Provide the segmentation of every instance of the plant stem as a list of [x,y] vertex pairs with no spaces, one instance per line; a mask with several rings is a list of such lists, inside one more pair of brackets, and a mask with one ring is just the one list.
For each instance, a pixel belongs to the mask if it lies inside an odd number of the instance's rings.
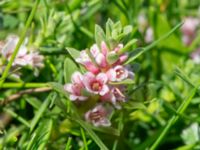
[[31,94],[36,93],[47,92],[53,89],[50,87],[40,87],[42,88],[38,88],[28,89],[24,90],[10,96],[1,101],[0,102],[0,106],[5,105],[20,98],[21,97],[25,94]]
[[24,29],[21,34],[20,38],[14,50],[14,51],[11,56],[10,60],[7,65],[3,73],[1,78],[0,79],[0,88],[1,88],[4,82],[8,75],[9,71],[12,66],[12,64],[20,48],[20,47],[24,40],[26,35],[26,31],[27,33],[28,28],[30,25],[34,16],[38,5],[40,0],[36,0],[36,1],[30,15],[29,16]]
[[[166,126],[157,139],[153,145],[151,146],[149,150],[155,150],[161,142],[165,136],[168,132],[169,130],[172,126],[173,125],[176,123],[180,116],[182,114],[189,105],[197,90],[198,89],[194,88],[191,93],[191,94],[181,105],[178,109],[176,114],[174,115],[173,116],[169,121]],[[180,114],[180,115],[176,115],[179,114]]]
[[8,83],[3,83],[1,87],[2,88],[35,88],[44,87],[48,87],[50,86],[46,83],[15,83],[12,82]]

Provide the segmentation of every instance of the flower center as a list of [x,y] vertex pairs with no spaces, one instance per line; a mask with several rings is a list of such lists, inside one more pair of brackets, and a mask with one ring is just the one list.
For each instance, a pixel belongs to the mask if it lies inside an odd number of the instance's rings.
[[123,69],[119,68],[121,69],[117,69],[116,72],[116,77],[119,78],[125,73]]
[[97,91],[101,90],[102,86],[99,82],[95,81],[94,83],[93,81],[91,88],[92,86],[92,90]]
[[90,117],[90,119],[95,121],[96,122],[97,122],[103,119],[103,117],[107,114],[103,111],[99,111],[91,113],[89,117]]

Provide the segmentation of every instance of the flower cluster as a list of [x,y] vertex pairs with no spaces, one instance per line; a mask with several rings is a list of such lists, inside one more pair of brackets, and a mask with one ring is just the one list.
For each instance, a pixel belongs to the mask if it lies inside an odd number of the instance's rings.
[[[120,103],[125,102],[126,98],[124,93],[126,88],[122,81],[130,78],[131,80],[134,76],[133,72],[129,71],[128,67],[122,64],[126,61],[128,54],[121,54],[120,52],[123,47],[123,44],[118,44],[114,49],[109,49],[105,42],[101,42],[101,44],[99,47],[95,44],[88,50],[84,50],[80,52],[80,57],[76,59],[77,62],[84,66],[87,71],[83,75],[79,72],[74,72],[71,79],[72,83],[68,84],[65,84],[64,88],[69,94],[70,100],[79,102],[82,101],[86,101],[94,96],[98,97],[98,101],[95,107],[85,113],[85,119],[89,122],[93,123],[96,126],[102,125],[103,126],[109,126],[111,122],[107,119],[109,112],[103,105],[106,103],[111,103],[115,108],[120,108]],[[116,84],[121,82],[123,84]]]
[[[43,63],[42,63],[44,58],[36,52],[32,50],[33,51],[28,51],[26,44],[28,40],[26,39],[24,43],[22,44],[16,57],[12,65],[15,66],[24,66],[39,67],[39,68],[43,67]],[[10,60],[12,53],[13,53],[16,46],[19,40],[19,37],[14,35],[10,35],[12,36],[8,36],[7,40],[5,44],[2,44],[0,53],[6,60]]]

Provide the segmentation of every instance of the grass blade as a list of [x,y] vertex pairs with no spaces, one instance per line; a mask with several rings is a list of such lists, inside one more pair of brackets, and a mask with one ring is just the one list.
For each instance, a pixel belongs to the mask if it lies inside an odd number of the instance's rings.
[[19,41],[17,44],[17,45],[14,50],[14,51],[11,56],[10,60],[4,71],[0,80],[0,88],[1,88],[3,84],[9,73],[10,69],[12,66],[12,64],[20,48],[20,47],[24,40],[26,35],[26,33],[32,21],[38,6],[40,0],[36,0],[36,1],[34,5],[30,15],[29,16],[24,29],[21,34]]
[[39,120],[42,116],[45,111],[50,103],[50,100],[51,102],[52,98],[55,98],[54,94],[56,93],[52,94],[54,93],[50,93],[49,95],[45,100],[41,106],[37,113],[34,117],[31,123],[30,131],[31,133],[37,124]]
[[126,64],[129,64],[141,55],[154,47],[158,44],[163,40],[167,38],[172,34],[179,28],[181,27],[183,23],[182,22],[177,25],[170,31],[160,38],[151,44],[144,48],[137,49],[139,50],[134,56],[127,60],[128,61],[124,63]]
[[[155,150],[159,145],[165,136],[168,132],[169,130],[172,126],[173,125],[176,123],[180,116],[178,115],[173,115],[173,117],[169,120],[167,124],[157,139],[154,143],[150,148],[149,150]],[[185,110],[189,105],[197,90],[195,87],[191,92],[191,93],[187,99],[181,104],[177,111],[177,114],[183,114]]]

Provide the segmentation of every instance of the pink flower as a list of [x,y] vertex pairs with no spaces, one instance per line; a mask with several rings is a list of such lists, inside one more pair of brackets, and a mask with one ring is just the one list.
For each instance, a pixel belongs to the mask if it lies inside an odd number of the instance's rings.
[[182,32],[187,35],[191,35],[195,34],[195,32],[200,22],[199,21],[197,18],[187,17],[189,18],[185,18],[183,26],[181,28]]
[[90,58],[85,50],[80,52],[80,57],[76,59],[77,62],[83,65],[84,65],[85,68],[89,71],[95,74],[98,74],[100,72],[99,68],[94,65],[96,64],[93,64]]
[[189,17],[187,18],[186,18],[184,23],[182,27],[181,26],[181,30],[183,34],[182,41],[183,39],[183,41],[186,45],[190,45],[191,43],[194,39],[196,34],[196,30],[200,23],[198,19],[196,18]]
[[[125,54],[120,55],[119,57],[120,58],[116,60],[111,64],[109,64],[107,60],[107,55],[111,54],[115,54],[118,55],[117,53],[123,48],[123,44],[119,44],[111,51],[110,52],[105,42],[103,41],[101,44],[101,50],[97,45],[97,44],[92,45],[89,52],[91,53],[91,55],[90,57],[86,51],[87,50],[84,50],[80,52],[80,57],[76,59],[77,62],[83,65],[86,69],[94,74],[98,74],[101,70],[106,70],[113,66],[110,65],[116,65],[121,64],[127,60],[128,56]],[[93,59],[96,62],[92,62]],[[92,57],[94,58],[89,58]]]
[[110,126],[111,124],[109,120],[107,119],[108,113],[105,108],[101,105],[99,105],[97,106],[91,110],[88,111],[85,115],[86,122],[87,121],[91,123],[95,126]]
[[29,58],[30,62],[29,64],[34,67],[39,67],[40,68],[44,67],[44,66],[43,62],[44,58],[41,54],[40,56],[38,52],[31,52],[28,56],[30,59]]
[[119,104],[117,103],[125,102],[125,97],[123,93],[124,89],[124,87],[112,87],[110,91],[110,92],[105,95],[100,97],[101,100],[103,101],[107,101],[112,103],[115,107],[119,109],[121,108]]
[[197,50],[191,53],[191,57],[194,63],[199,64],[200,64],[200,48],[197,49]]
[[138,19],[139,31],[143,33],[148,26],[149,23],[148,22],[147,18],[144,13],[140,13],[142,14],[139,14]]
[[87,99],[87,97],[82,95],[82,93],[81,93],[84,87],[83,80],[82,82],[83,78],[83,77],[81,73],[79,72],[74,72],[72,76],[72,84],[65,84],[64,87],[65,90],[70,93],[70,100],[75,101],[75,100],[79,100],[82,101]]
[[133,73],[127,70],[128,69],[120,65],[119,65],[115,66],[116,67],[109,69],[111,70],[108,70],[106,74],[107,74],[109,80],[112,81],[121,81],[128,78],[128,77],[132,77],[133,75]]
[[[32,52],[28,53],[28,48],[27,50],[26,44],[28,39],[25,39],[25,41],[21,46],[15,59],[12,65],[14,66],[17,65],[21,66],[25,66],[29,65],[33,67],[43,67],[43,63],[42,63],[44,58],[36,52]],[[3,47],[1,52],[4,57],[8,60],[10,60],[12,53],[13,53],[16,46],[19,40],[19,37],[12,35],[7,38],[7,42],[6,43]]]
[[145,42],[149,43],[153,41],[154,37],[152,36],[154,36],[153,29],[150,27],[148,27],[145,34]]
[[99,73],[99,74],[95,76],[93,73],[89,72],[88,72],[84,75],[83,80],[83,82],[86,88],[90,93],[97,94],[101,95],[101,96],[106,94],[109,90],[108,86],[106,84],[108,80],[107,75],[104,73]]

